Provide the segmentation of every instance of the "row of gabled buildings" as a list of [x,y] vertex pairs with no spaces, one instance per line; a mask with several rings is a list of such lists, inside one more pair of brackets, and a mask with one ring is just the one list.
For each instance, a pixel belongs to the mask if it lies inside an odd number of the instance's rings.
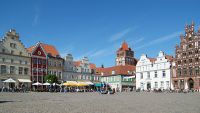
[[12,78],[19,81],[19,83],[24,81],[33,83],[37,82],[44,83],[44,77],[49,74],[57,76],[59,81],[60,82],[72,80],[79,81],[79,80],[83,81],[100,82],[108,85],[113,89],[120,91],[125,91],[135,89],[149,90],[158,89],[200,89],[200,75],[199,70],[200,62],[199,64],[200,55],[200,28],[196,33],[194,30],[194,22],[190,25],[186,25],[185,30],[185,34],[180,36],[180,45],[175,45],[175,57],[166,54],[161,50],[156,58],[149,58],[146,54],[141,55],[140,59],[136,59],[134,55],[134,51],[130,48],[126,42],[124,41],[121,46],[116,53],[115,66],[109,67],[98,67],[94,64],[89,62],[89,58],[85,57],[78,61],[74,61],[72,54],[67,54],[63,59],[59,53],[53,45],[46,44],[39,42],[35,45],[28,48],[25,47],[19,38],[19,34],[13,29],[6,33],[2,40],[0,42],[0,85],[2,85],[2,81],[8,78]]
[[16,84],[12,83],[11,82],[10,87],[15,87],[15,86],[19,87],[21,83],[25,83],[26,87],[30,87],[32,83],[37,83],[35,82],[43,83],[45,82],[44,77],[47,75],[53,75],[57,76],[58,80],[60,83],[64,81],[71,80],[83,80],[87,81],[88,80],[95,81],[99,81],[99,77],[95,77],[95,71],[96,65],[92,63],[90,63],[87,57],[85,57],[79,61],[74,61],[72,56],[73,55],[69,54],[64,58],[62,58],[56,48],[52,45],[46,44],[40,42],[28,48],[27,49],[21,41],[18,33],[13,29],[12,29],[6,33],[0,42],[0,87],[4,86],[3,85],[3,81],[9,78],[11,78],[16,81],[18,82]]
[[194,22],[191,23],[193,24],[185,26],[185,34],[180,34],[180,45],[175,45],[175,57],[166,54],[161,50],[156,58],[150,58],[145,54],[141,55],[140,59],[134,59],[134,53],[125,41],[117,52],[116,62],[116,66],[105,68],[97,68],[95,73],[101,75],[101,81],[104,82],[109,83],[112,88],[120,89],[121,91],[133,88],[144,90],[149,90],[160,89],[164,90],[169,89],[175,90],[178,89],[182,90],[187,89],[200,90],[200,74],[199,70],[200,66],[200,29],[195,33],[194,26]]

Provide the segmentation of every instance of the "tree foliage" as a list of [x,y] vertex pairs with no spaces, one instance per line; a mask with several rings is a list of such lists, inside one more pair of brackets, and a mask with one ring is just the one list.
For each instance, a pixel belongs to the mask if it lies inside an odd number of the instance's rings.
[[49,75],[45,76],[45,82],[52,83],[50,84],[54,83],[57,83],[58,81],[58,79],[56,75]]

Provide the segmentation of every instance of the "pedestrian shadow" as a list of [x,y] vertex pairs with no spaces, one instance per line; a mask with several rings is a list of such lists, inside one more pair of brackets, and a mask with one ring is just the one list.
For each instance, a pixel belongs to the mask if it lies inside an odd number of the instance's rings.
[[[1,101],[0,99],[0,104],[3,103],[15,102],[17,101]],[[17,102],[19,102],[18,100]]]

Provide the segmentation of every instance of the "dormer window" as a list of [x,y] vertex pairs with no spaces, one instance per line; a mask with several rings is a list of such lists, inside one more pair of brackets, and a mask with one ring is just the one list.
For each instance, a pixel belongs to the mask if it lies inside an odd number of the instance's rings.
[[112,74],[115,74],[115,71],[112,71]]
[[5,49],[2,49],[2,53],[5,53]]
[[14,54],[14,52],[15,51],[11,50],[11,54]]
[[14,43],[10,43],[10,47],[12,48],[16,48],[16,44]]

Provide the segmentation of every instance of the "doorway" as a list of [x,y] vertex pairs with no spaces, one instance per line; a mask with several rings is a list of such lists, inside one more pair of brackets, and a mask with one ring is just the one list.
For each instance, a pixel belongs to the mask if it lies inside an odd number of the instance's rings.
[[147,90],[151,90],[151,83],[149,81],[147,84]]
[[188,81],[188,85],[189,89],[190,90],[194,88],[194,81],[191,77]]

